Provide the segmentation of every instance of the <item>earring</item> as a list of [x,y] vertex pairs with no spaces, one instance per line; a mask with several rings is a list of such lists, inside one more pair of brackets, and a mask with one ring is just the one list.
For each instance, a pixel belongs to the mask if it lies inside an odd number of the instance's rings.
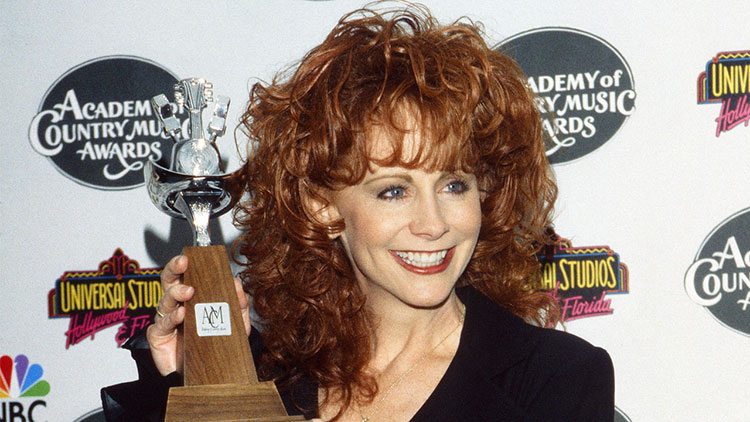
[[340,236],[340,232],[338,231],[334,231],[334,230],[333,226],[327,226],[327,235],[330,240],[334,240]]

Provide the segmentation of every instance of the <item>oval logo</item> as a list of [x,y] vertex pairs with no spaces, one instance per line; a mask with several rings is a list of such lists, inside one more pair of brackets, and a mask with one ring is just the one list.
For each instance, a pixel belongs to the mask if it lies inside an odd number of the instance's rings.
[[161,134],[161,127],[149,103],[150,98],[161,93],[172,91],[178,78],[162,66],[146,59],[129,56],[108,56],[91,60],[68,71],[57,80],[44,95],[38,112],[30,124],[29,139],[34,150],[49,159],[62,174],[80,184],[97,189],[116,190],[135,188],[144,183],[143,167],[146,161],[168,159],[173,142]]
[[520,33],[501,42],[495,49],[513,58],[520,66],[528,78],[528,85],[537,95],[537,105],[542,115],[546,138],[546,153],[551,164],[561,164],[576,160],[596,150],[613,137],[630,114],[634,112],[636,95],[631,71],[626,61],[614,47],[599,37],[576,29],[553,27],[545,27]]
[[694,261],[687,270],[684,280],[684,286],[689,299],[702,306],[725,327],[745,335],[750,335],[750,207],[733,215],[721,223],[709,234],[700,247]]
[[622,410],[617,407],[615,407],[615,413],[614,422],[632,422],[632,421]]
[[107,422],[102,408],[97,409],[89,412],[77,418],[74,422]]

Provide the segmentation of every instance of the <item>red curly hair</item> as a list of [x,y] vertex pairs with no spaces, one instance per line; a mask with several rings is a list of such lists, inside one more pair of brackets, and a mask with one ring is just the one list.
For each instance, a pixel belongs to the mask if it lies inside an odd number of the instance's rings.
[[[372,326],[349,262],[335,234],[343,229],[345,221],[326,224],[318,220],[309,206],[311,198],[325,203],[326,193],[362,181],[372,160],[368,147],[368,129],[377,124],[392,131],[393,155],[376,160],[379,165],[467,172],[476,175],[481,193],[482,225],[473,257],[457,285],[470,285],[524,319],[549,326],[557,312],[553,297],[535,289],[540,273],[535,254],[544,243],[544,227],[548,225],[556,189],[544,151],[540,118],[522,72],[510,58],[488,47],[475,23],[462,21],[442,26],[421,6],[410,6],[404,10],[381,12],[364,9],[345,15],[325,40],[306,55],[294,68],[276,77],[271,84],[256,83],[251,89],[249,105],[242,117],[243,130],[253,145],[245,169],[250,197],[238,207],[235,219],[244,232],[237,249],[247,260],[241,276],[264,325],[263,341],[269,352],[263,363],[283,377],[308,376],[327,391],[334,391],[344,410],[353,400],[370,401],[378,389],[373,378],[364,371],[370,355]],[[404,109],[411,111],[430,135],[417,153],[405,162],[400,147]]]

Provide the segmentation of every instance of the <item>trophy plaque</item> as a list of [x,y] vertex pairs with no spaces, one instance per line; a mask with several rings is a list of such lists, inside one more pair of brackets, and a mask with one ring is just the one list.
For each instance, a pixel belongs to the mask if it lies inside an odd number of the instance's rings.
[[[146,185],[152,201],[160,210],[173,217],[187,219],[192,229],[194,246],[186,247],[183,252],[189,259],[188,269],[184,275],[184,283],[195,288],[194,298],[185,303],[186,313],[183,325],[184,386],[170,388],[164,421],[303,421],[301,416],[288,416],[274,383],[258,381],[238,302],[226,248],[222,245],[210,245],[209,220],[230,210],[243,193],[243,177],[241,169],[232,173],[223,173],[221,158],[214,141],[225,132],[229,97],[213,96],[212,85],[203,79],[191,77],[175,84],[174,103],[163,94],[153,97],[151,103],[165,131],[174,141],[170,170],[154,162],[147,163],[145,170]],[[202,114],[210,104],[214,109],[204,133]],[[188,112],[189,119],[183,126],[176,114]]]

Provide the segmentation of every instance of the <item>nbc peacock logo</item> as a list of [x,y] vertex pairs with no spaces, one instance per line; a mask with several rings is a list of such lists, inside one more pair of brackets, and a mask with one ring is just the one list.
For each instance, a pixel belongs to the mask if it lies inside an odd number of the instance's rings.
[[[0,421],[26,421],[43,420],[36,415],[37,407],[46,407],[46,402],[37,398],[47,396],[50,391],[50,384],[43,378],[44,372],[42,366],[36,363],[30,365],[27,356],[20,354],[13,359],[7,355],[0,356]],[[31,401],[28,399],[36,399]]]
[[[21,354],[15,357],[15,362],[11,357],[7,355],[0,357],[0,398],[17,397],[42,397],[47,395],[50,390],[50,386],[48,382],[42,379],[43,375],[43,369],[41,365],[35,363],[29,366],[29,360],[25,355]],[[14,365],[17,383],[13,385],[13,369]],[[19,392],[15,395],[11,395],[17,385]]]

